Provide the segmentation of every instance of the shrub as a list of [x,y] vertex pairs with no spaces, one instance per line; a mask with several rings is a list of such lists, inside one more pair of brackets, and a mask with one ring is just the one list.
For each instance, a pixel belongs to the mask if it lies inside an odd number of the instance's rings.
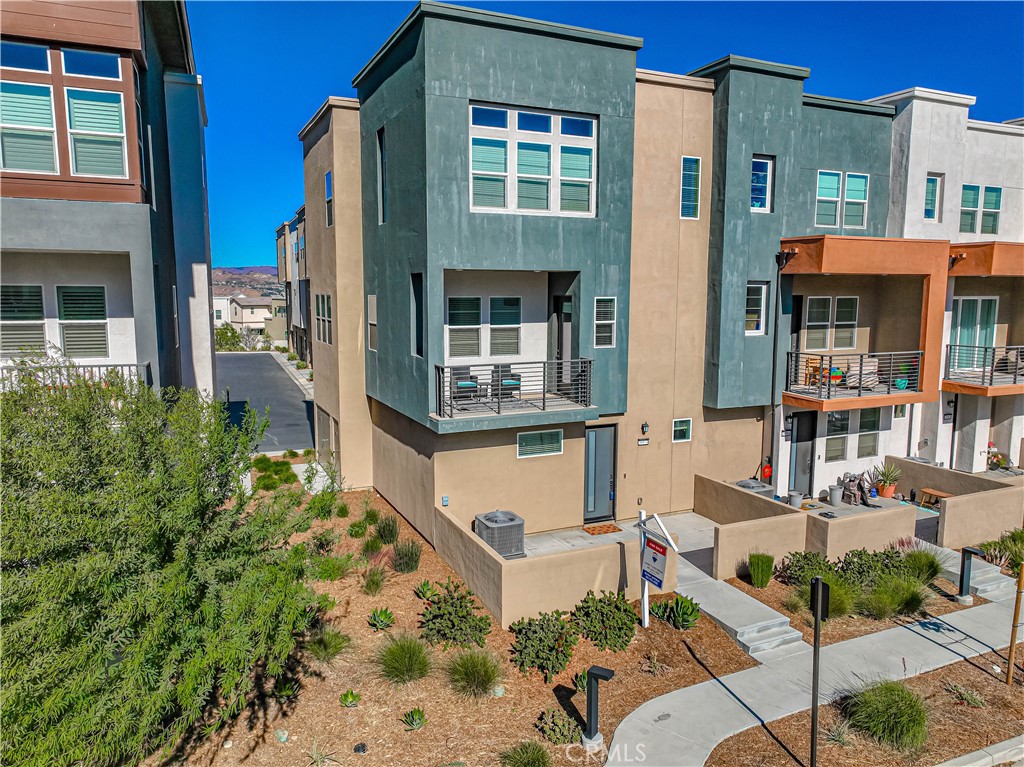
[[472,592],[449,577],[436,597],[428,603],[421,615],[422,637],[432,645],[442,644],[446,649],[448,645],[467,646],[474,644],[483,648],[485,637],[490,632],[490,618],[485,614],[477,614],[478,606],[472,598]]
[[431,601],[437,598],[439,593],[431,581],[425,580],[415,587],[414,592],[419,599],[426,601]]
[[552,767],[551,757],[541,744],[531,741],[525,741],[499,754],[500,767]]
[[634,637],[637,623],[637,615],[623,593],[602,592],[600,597],[595,596],[594,592],[590,591],[575,608],[572,614],[572,620],[582,635],[591,641],[598,649],[620,651],[625,650]]
[[418,541],[410,540],[395,543],[392,550],[392,566],[396,572],[403,573],[409,573],[414,572],[419,568],[422,549],[421,545]]
[[752,584],[759,589],[767,587],[772,577],[774,569],[774,558],[771,554],[754,552],[748,556],[748,568]]
[[430,662],[425,644],[418,638],[410,634],[404,634],[390,639],[378,650],[377,660],[382,676],[395,684],[403,684],[423,678],[430,672]]
[[947,682],[945,686],[945,690],[952,695],[957,704],[975,708],[983,708],[988,705],[982,696],[976,692],[956,683],[951,682]]
[[790,552],[784,560],[780,569],[779,578],[783,583],[796,586],[802,586],[809,583],[812,577],[835,573],[835,567],[830,563],[818,552]]
[[305,448],[302,452],[303,457],[311,458],[315,456],[315,452],[313,448],[309,447],[310,448]]
[[324,581],[333,581],[343,579],[355,566],[352,554],[346,554],[342,556],[328,556],[318,557],[313,560],[313,579]]
[[557,745],[565,745],[579,743],[582,737],[582,729],[577,721],[560,709],[549,708],[541,714],[535,726],[542,735],[551,743]]
[[339,696],[339,701],[342,706],[346,708],[352,708],[357,707],[361,699],[361,695],[350,688]]
[[272,472],[274,467],[274,461],[264,454],[261,454],[252,460],[252,467],[259,472]]
[[846,747],[850,745],[850,726],[848,720],[844,719],[839,719],[833,726],[826,731],[826,741],[833,743],[842,747]]
[[[882,605],[891,609],[890,614],[905,615],[915,614],[921,610],[928,595],[921,583],[910,575],[886,575],[879,578],[868,594],[868,600],[876,605]],[[883,617],[879,615],[871,617]]]
[[308,362],[299,359],[296,363],[296,368],[299,370],[303,370],[309,368]]
[[335,492],[324,490],[314,494],[310,499],[306,510],[315,518],[321,520],[330,520],[334,515],[334,511],[337,500]]
[[391,627],[395,622],[395,618],[391,610],[386,608],[375,608],[371,613],[368,620],[369,625],[376,631],[381,630],[385,630]]
[[397,518],[393,515],[385,515],[379,519],[376,525],[376,535],[383,543],[389,545],[393,544],[398,540],[399,534],[399,524]]
[[329,663],[342,652],[350,646],[351,642],[350,637],[330,627],[325,626],[315,632],[306,644],[306,649],[318,662]]
[[421,729],[426,724],[427,720],[424,711],[420,708],[414,708],[404,714],[401,721],[405,724],[407,731],[413,731]]
[[383,546],[382,540],[375,536],[364,539],[361,549],[363,556],[371,559],[382,552]]
[[478,649],[466,649],[458,652],[449,662],[447,668],[448,679],[455,692],[471,697],[481,697],[489,695],[502,678],[501,667],[497,659],[489,651]]
[[688,597],[677,594],[671,601],[651,602],[650,611],[653,615],[679,630],[692,628],[696,623],[699,617],[699,604]]
[[313,534],[310,539],[310,545],[315,553],[322,556],[330,553],[336,544],[336,538],[334,532],[329,529],[323,529]]
[[275,345],[272,350],[282,354],[288,354],[288,346]]
[[294,677],[289,674],[285,674],[277,678],[271,692],[272,697],[280,703],[285,703],[293,701],[298,697],[301,687],[300,683]]
[[365,520],[357,520],[349,525],[348,529],[348,533],[351,538],[362,538],[366,534],[368,526]]
[[909,551],[903,556],[907,570],[912,577],[925,586],[929,585],[942,573],[942,566],[934,553],[921,549]]
[[1008,567],[1015,576],[1019,573],[1024,557],[1024,529],[1016,529],[1005,533],[999,539],[982,543],[980,547],[986,554],[986,559],[997,564],[1001,567]]
[[284,451],[283,456],[286,459],[294,459],[299,457],[299,453],[292,449],[288,449]]
[[[822,576],[822,581],[829,585],[829,619],[849,615],[853,610],[860,595],[859,590],[855,585],[851,584],[835,573],[830,573]],[[804,608],[810,611],[811,605],[811,588],[809,582],[799,587],[797,593]]]
[[848,552],[837,564],[835,570],[849,583],[864,588],[871,586],[880,578],[884,576],[903,574],[907,572],[907,567],[902,553],[895,548],[888,548],[881,551],[874,551],[870,552],[865,549],[858,549]]
[[524,674],[531,668],[538,670],[544,677],[545,682],[549,682],[554,675],[564,670],[571,659],[573,650],[579,639],[578,628],[566,618],[566,614],[558,610],[542,614],[534,618],[522,619],[511,625],[510,629],[516,637],[512,649],[515,663]]
[[364,593],[373,596],[379,594],[383,588],[386,580],[386,573],[383,567],[377,566],[368,569],[365,574],[363,588]]
[[[368,504],[364,504],[364,509],[363,520],[369,525],[375,525],[379,522],[380,516],[380,511]],[[365,498],[370,499],[369,494]]]
[[289,352],[287,355],[287,360],[290,361],[294,361],[298,360],[298,356],[297,354],[293,352]]
[[912,750],[922,747],[927,739],[928,713],[923,700],[900,682],[888,681],[871,686],[851,696],[846,705],[847,714],[852,727],[865,733],[878,742],[900,750]]
[[[0,559],[3,563],[0,715],[5,764],[112,764],[141,762],[154,750],[179,739],[216,707],[225,721],[242,710],[256,669],[273,678],[281,675],[319,610],[316,596],[303,582],[308,555],[305,546],[289,546],[296,512],[274,495],[252,502],[237,490],[266,424],[250,410],[238,426],[231,425],[227,405],[192,390],[153,389],[132,377],[109,374],[99,386],[70,367],[35,375],[17,375],[0,397]],[[68,385],[55,393],[46,385],[56,377]]]
[[347,504],[341,501],[336,507],[336,516],[339,518],[346,518],[350,515],[350,510]]

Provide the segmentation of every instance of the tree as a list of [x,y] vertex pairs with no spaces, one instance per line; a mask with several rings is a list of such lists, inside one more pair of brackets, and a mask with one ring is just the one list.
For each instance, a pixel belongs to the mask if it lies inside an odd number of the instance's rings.
[[242,338],[241,333],[234,326],[229,323],[223,323],[215,328],[214,333],[214,340],[216,351],[242,351]]
[[316,620],[322,601],[302,583],[308,556],[303,545],[289,546],[286,541],[301,523],[290,503],[255,504],[241,492],[239,480],[266,425],[251,412],[241,427],[231,427],[224,403],[206,400],[192,391],[164,391],[163,397],[139,382],[114,376],[102,382],[89,381],[67,369],[65,386],[47,386],[23,374],[17,387],[0,395],[0,470],[3,476],[0,538],[3,584],[0,601],[3,648],[0,664],[2,730],[0,744],[6,764],[114,764],[139,758],[192,732],[193,725],[236,716],[252,698],[259,680],[291,671],[297,639]]

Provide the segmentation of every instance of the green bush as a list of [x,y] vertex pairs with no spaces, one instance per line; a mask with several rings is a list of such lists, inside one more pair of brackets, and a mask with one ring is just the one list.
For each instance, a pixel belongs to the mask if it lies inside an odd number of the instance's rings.
[[836,565],[836,571],[846,581],[861,588],[866,588],[872,585],[880,578],[884,576],[906,574],[907,567],[903,554],[896,549],[888,548],[880,551],[868,551],[864,549],[858,549],[848,552]]
[[552,767],[551,757],[542,745],[533,741],[525,741],[499,754],[500,767]]
[[332,530],[328,529],[324,529],[318,531],[311,536],[310,541],[310,546],[316,554],[323,556],[329,554],[333,549],[337,542],[336,536]]
[[357,520],[350,524],[348,528],[348,535],[352,538],[361,538],[365,536],[368,528],[368,526],[365,520]]
[[350,515],[350,510],[347,504],[343,502],[337,503],[336,510],[336,518],[346,518]]
[[272,350],[282,354],[288,354],[288,347],[281,345],[275,345]]
[[386,581],[386,573],[383,567],[377,566],[368,569],[365,574],[363,588],[364,593],[373,596],[379,594],[383,588]]
[[[256,671],[276,679],[294,662],[298,643],[317,616],[321,602],[303,582],[309,556],[305,546],[289,546],[297,512],[276,493],[251,503],[239,485],[266,425],[252,410],[234,427],[225,404],[191,390],[153,389],[134,379],[109,374],[102,387],[68,367],[46,376],[19,375],[0,397],[0,554],[3,565],[0,610],[3,651],[0,655],[0,719],[3,723],[3,763],[23,765],[137,763],[190,733],[231,720],[245,707]],[[52,374],[69,384],[55,393],[47,384]]]
[[759,589],[767,587],[772,577],[774,570],[774,558],[771,554],[754,552],[748,556],[748,568],[752,584]]
[[582,671],[573,676],[573,685],[575,690],[580,693],[584,693],[587,687],[588,675],[586,671]]
[[926,586],[930,585],[942,572],[942,567],[936,555],[930,551],[918,549],[909,551],[903,556],[908,573],[920,583]]
[[409,573],[414,572],[419,568],[422,549],[421,545],[418,541],[410,540],[397,542],[393,547],[392,552],[392,566],[396,572],[403,573]]
[[375,535],[364,540],[361,549],[363,556],[369,559],[381,553],[383,546],[382,541]]
[[696,623],[699,617],[699,604],[688,597],[677,594],[672,600],[666,601],[650,602],[650,613],[679,630],[692,628]]
[[553,676],[566,668],[571,659],[573,650],[579,640],[579,629],[567,618],[567,614],[557,610],[549,613],[542,613],[534,618],[522,619],[511,625],[510,629],[515,636],[515,640],[512,649],[515,664],[525,674],[532,668],[537,670],[543,675],[545,682],[549,682]]
[[602,592],[599,598],[591,590],[576,607],[572,613],[572,620],[579,630],[582,636],[588,638],[598,649],[620,651],[625,650],[634,637],[637,623],[637,615],[623,593]]
[[[854,609],[860,597],[860,592],[856,585],[849,583],[840,576],[834,573],[829,573],[821,577],[823,582],[829,585],[829,619],[849,615]],[[811,588],[809,582],[798,588],[797,593],[799,599],[805,609],[810,610],[811,606]]]
[[782,563],[778,577],[783,583],[796,586],[802,586],[809,583],[813,577],[836,573],[835,567],[830,563],[818,552],[790,552]]
[[321,520],[328,520],[333,517],[337,498],[334,492],[324,490],[314,494],[310,499],[306,509],[314,518]]
[[417,707],[407,712],[403,715],[401,720],[406,727],[407,731],[415,731],[423,728],[427,722],[427,718],[422,708]]
[[378,520],[376,524],[376,534],[384,544],[390,545],[395,543],[398,539],[399,535],[399,525],[397,517],[393,515],[385,515]]
[[490,618],[485,614],[477,614],[478,606],[472,597],[472,592],[456,581],[449,577],[435,598],[428,603],[422,613],[420,622],[423,638],[432,645],[441,644],[446,648],[450,645],[457,646],[467,646],[475,644],[483,648],[486,635],[490,632]]
[[[364,503],[364,509],[363,520],[369,525],[376,525],[380,519],[380,512],[372,506]],[[367,494],[366,499],[371,498]]]
[[851,696],[845,707],[851,726],[863,732],[878,742],[899,750],[914,750],[923,746],[927,740],[928,712],[922,699],[900,682],[886,681],[867,688]]
[[[869,604],[873,607],[874,613],[865,610],[862,603],[860,611],[872,617],[881,618],[893,615],[911,615],[920,612],[928,596],[927,591],[917,579],[909,575],[887,575],[880,577],[865,597]],[[888,611],[888,615],[882,615],[882,611]]]
[[302,456],[308,458],[315,457],[315,452],[313,448],[309,447],[302,450]]
[[302,370],[307,369],[309,366],[308,362],[299,359],[296,363],[296,370]]
[[549,708],[541,714],[535,726],[542,735],[550,742],[555,745],[566,745],[580,743],[582,736],[582,729],[577,721],[560,709]]
[[287,360],[290,361],[294,361],[298,360],[298,356],[297,354],[293,352],[289,352],[287,355]]
[[371,613],[368,619],[368,624],[376,631],[385,630],[394,625],[395,621],[394,615],[390,609],[385,608],[375,608]]
[[325,626],[316,631],[306,643],[306,649],[318,662],[329,663],[351,645],[351,638],[347,635],[329,627]]
[[286,449],[283,454],[283,458],[288,459],[294,459],[299,457],[299,453],[292,449]]
[[252,460],[252,467],[259,472],[272,472],[274,468],[274,461],[264,454],[261,454]]
[[474,648],[461,650],[452,657],[447,666],[447,674],[450,684],[455,692],[470,697],[483,697],[489,695],[502,679],[501,667],[497,659],[488,651]]
[[382,676],[395,684],[403,684],[426,677],[430,670],[430,661],[425,644],[418,638],[410,634],[403,634],[389,639],[378,651],[376,659]]
[[346,554],[342,556],[324,556],[315,558],[312,563],[312,577],[317,580],[326,581],[335,581],[343,578],[356,566],[352,554]]

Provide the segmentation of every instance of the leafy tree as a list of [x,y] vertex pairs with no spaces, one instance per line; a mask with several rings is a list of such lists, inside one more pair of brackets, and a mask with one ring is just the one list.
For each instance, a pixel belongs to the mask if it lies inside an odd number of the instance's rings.
[[242,335],[234,326],[229,323],[224,323],[215,327],[214,334],[214,341],[216,350],[221,351],[239,351],[243,350],[242,343]]
[[315,621],[322,602],[302,583],[308,558],[304,546],[289,547],[286,542],[300,522],[292,504],[270,500],[256,506],[241,492],[239,480],[266,425],[251,412],[239,429],[230,425],[225,406],[188,391],[156,393],[140,383],[115,376],[103,381],[88,381],[67,369],[64,387],[47,386],[23,375],[20,384],[0,396],[0,470],[2,474],[0,540],[3,649],[0,665],[2,731],[0,745],[7,765],[112,764],[135,761],[196,731],[192,725],[226,720],[242,711],[264,676],[280,677],[293,668],[297,640]]

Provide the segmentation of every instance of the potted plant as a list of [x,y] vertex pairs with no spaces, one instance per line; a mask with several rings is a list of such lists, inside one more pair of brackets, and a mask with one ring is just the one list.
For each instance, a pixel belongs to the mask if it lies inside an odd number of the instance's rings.
[[894,496],[897,482],[902,478],[902,471],[896,464],[883,464],[872,469],[872,475],[880,497],[891,498]]

